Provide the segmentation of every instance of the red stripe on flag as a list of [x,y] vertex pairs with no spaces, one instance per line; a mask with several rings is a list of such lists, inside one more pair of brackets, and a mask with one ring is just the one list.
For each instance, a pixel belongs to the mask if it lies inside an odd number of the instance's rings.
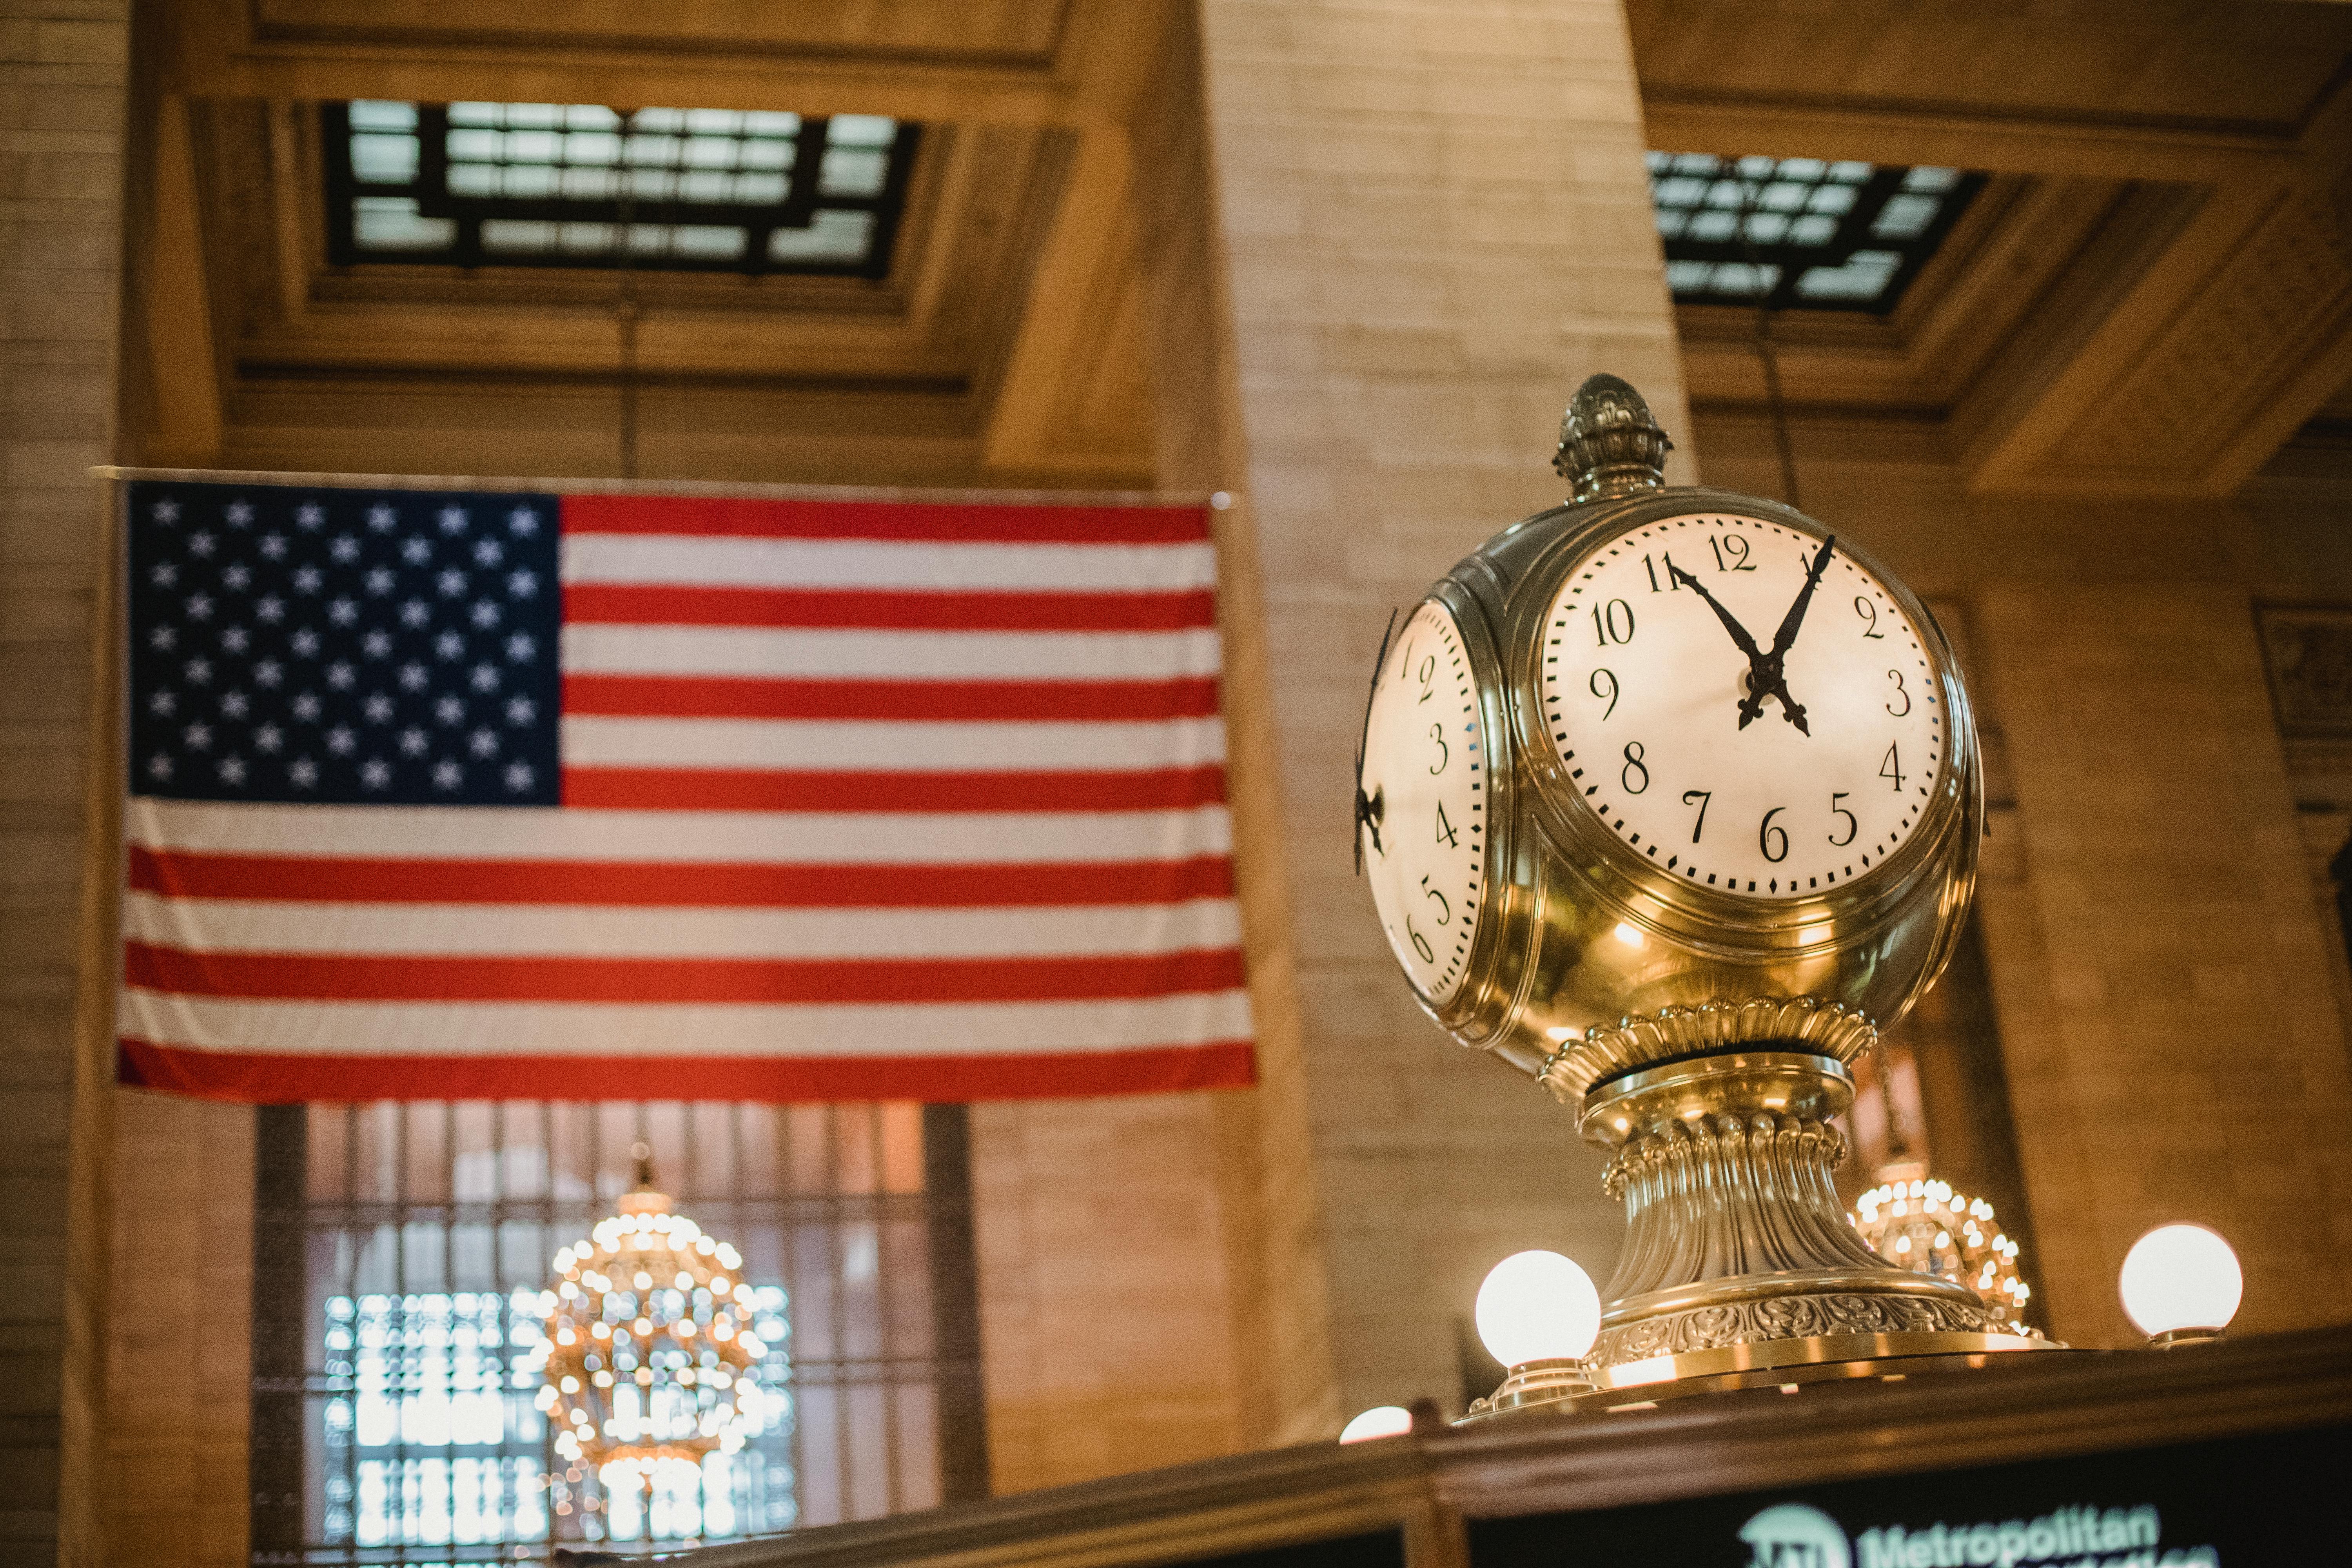
[[756,1100],[772,1102],[908,1099],[937,1102],[1078,1096],[1244,1087],[1255,1082],[1252,1048],[1247,1041],[1218,1041],[1197,1046],[1031,1055],[939,1055],[884,1058],[526,1056],[347,1057],[219,1051],[163,1046],[127,1037],[119,1041],[118,1080],[123,1084],[237,1103],[362,1101],[385,1099],[583,1100],[653,1099]]
[[1003,908],[1168,903],[1234,895],[1231,862],[1222,856],[1167,861],[1030,864],[793,864],[419,859],[220,855],[132,847],[128,850],[130,888],[167,897],[271,901],[772,908]]
[[575,494],[562,497],[562,527],[567,534],[600,533],[974,542],[1172,543],[1208,539],[1208,511],[1198,506],[1132,506],[961,504]]
[[1019,721],[1137,721],[1212,717],[1219,713],[1217,681],[1213,678],[1123,681],[991,681],[803,680],[737,677],[689,677],[581,674],[563,677],[565,713],[634,717],[874,721],[886,722]]
[[1091,593],[814,591],[786,589],[577,583],[563,589],[566,623],[979,631],[1156,631],[1210,627],[1215,625],[1214,597],[1210,591],[1155,593]]
[[127,941],[124,945],[124,984],[161,993],[227,998],[321,1001],[790,1004],[1073,1001],[1139,998],[1234,989],[1245,984],[1239,949],[1193,950],[1160,954],[1041,958],[842,960],[586,958],[562,955],[427,956],[201,952]]
[[854,813],[1037,813],[1165,810],[1221,804],[1225,801],[1223,769],[1212,765],[1188,769],[1102,772],[903,773],[817,773],[714,769],[565,768],[563,777],[563,805],[572,808]]

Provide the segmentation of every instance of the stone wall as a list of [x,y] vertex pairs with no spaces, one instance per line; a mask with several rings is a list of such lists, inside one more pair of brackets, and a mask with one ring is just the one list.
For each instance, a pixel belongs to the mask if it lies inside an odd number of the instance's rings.
[[1455,1339],[1486,1268],[1514,1249],[1545,1244],[1571,1252],[1605,1279],[1622,1226],[1566,1115],[1522,1078],[1455,1048],[1414,1009],[1350,866],[1351,761],[1370,667],[1388,616],[1499,527],[1559,499],[1549,460],[1564,402],[1585,375],[1606,369],[1633,380],[1685,442],[1674,477],[1691,481],[1680,361],[1647,195],[1641,110],[1622,15],[1611,1],[1344,4],[1332,0],[1203,0],[1202,18],[1219,235],[1230,285],[1234,406],[1263,581],[1280,773],[1279,799],[1340,1388],[1348,1410],[1427,1394],[1458,1406],[1464,1392]]
[[[1959,607],[1962,657],[1987,736],[1994,812],[1978,900],[2046,1302],[2041,1322],[2063,1340],[2097,1346],[2136,1342],[2115,1292],[2122,1256],[2146,1228],[2176,1218],[2210,1224],[2236,1245],[2248,1276],[2240,1327],[2253,1332],[2344,1321],[2352,1281],[2342,1208],[2352,1189],[2352,1075],[2326,920],[2313,884],[2294,787],[2272,714],[2251,609],[2256,596],[2352,600],[2352,560],[2340,528],[2352,484],[2261,479],[2231,502],[2112,504],[1967,495],[1937,429],[1799,421],[1795,435],[1805,510],[1865,542],[1925,595]],[[1780,483],[1765,426],[1728,415],[1702,424],[1717,482],[1771,494]]]
[[9,1127],[0,1149],[0,1447],[8,1495],[0,1504],[0,1558],[26,1567],[59,1561],[59,1531],[86,1543],[100,1493],[90,1449],[98,1429],[100,1357],[94,1341],[103,1245],[94,1186],[68,1181],[72,1160],[91,1153],[95,1097],[74,1104],[77,977],[93,616],[101,532],[88,467],[106,459],[111,422],[128,6],[114,0],[0,0],[0,1095]]

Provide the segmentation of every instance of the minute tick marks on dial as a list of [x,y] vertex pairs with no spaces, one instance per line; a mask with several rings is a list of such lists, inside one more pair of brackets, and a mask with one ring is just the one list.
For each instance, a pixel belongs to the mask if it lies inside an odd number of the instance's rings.
[[1383,929],[1400,963],[1432,1003],[1441,1005],[1459,987],[1480,915],[1479,883],[1485,869],[1486,740],[1475,683],[1459,627],[1442,605],[1431,600],[1414,611],[1384,655],[1374,680],[1364,727],[1357,816],[1359,854],[1367,844],[1373,853],[1362,857]]
[[[1696,514],[1642,526],[1601,545],[1568,569],[1546,619],[1538,685],[1549,737],[1572,792],[1607,832],[1678,879],[1767,901],[1814,895],[1882,865],[1926,818],[1919,802],[1942,788],[1949,748],[1927,642],[1886,585],[1827,537],[1733,514]],[[1608,606],[1620,598],[1640,612],[1623,641],[1609,637]],[[1809,612],[1824,584],[1855,619],[1834,622]],[[1788,723],[1755,725],[1775,705]],[[1775,626],[1768,646],[1747,629]]]

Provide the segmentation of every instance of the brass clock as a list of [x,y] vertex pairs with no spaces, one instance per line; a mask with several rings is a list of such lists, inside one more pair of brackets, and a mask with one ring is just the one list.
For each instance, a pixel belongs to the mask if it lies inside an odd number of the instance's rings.
[[[1596,1365],[1848,1330],[1984,1338],[1994,1325],[1966,1289],[1890,1268],[1852,1235],[1828,1179],[1844,1149],[1832,1121],[1852,1100],[1848,1065],[1906,1012],[1948,961],[1970,895],[1983,822],[1978,746],[1962,679],[1944,634],[1920,602],[1856,540],[1769,500],[1661,483],[1669,443],[1632,386],[1596,375],[1571,403],[1554,464],[1576,487],[1571,501],[1507,528],[1437,583],[1383,647],[1366,711],[1356,799],[1357,850],[1392,951],[1422,1005],[1454,1036],[1528,1070],[1577,1111],[1584,1136],[1615,1152],[1610,1184],[1627,1198],[1633,1229],[1605,1315]],[[1748,1144],[1793,1138],[1778,1154]]]

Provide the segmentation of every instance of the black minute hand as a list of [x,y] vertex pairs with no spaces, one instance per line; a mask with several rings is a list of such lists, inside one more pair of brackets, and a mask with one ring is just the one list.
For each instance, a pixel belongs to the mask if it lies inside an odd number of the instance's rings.
[[1751,694],[1760,706],[1760,696],[1768,690],[1780,697],[1784,716],[1802,733],[1811,735],[1805,710],[1792,699],[1786,683],[1784,658],[1796,638],[1811,600],[1833,553],[1835,540],[1831,534],[1816,554],[1804,583],[1777,632],[1773,647],[1758,665],[1751,681]]
[[1803,585],[1777,632],[1769,658],[1777,660],[1793,644],[1812,596],[1834,549],[1835,538],[1831,534],[1817,553]]

